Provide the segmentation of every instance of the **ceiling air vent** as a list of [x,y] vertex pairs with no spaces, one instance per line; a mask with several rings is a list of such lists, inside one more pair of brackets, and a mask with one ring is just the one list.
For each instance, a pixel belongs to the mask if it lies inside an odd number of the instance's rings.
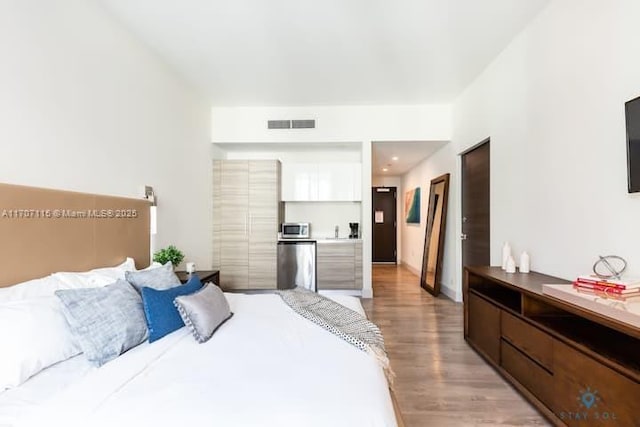
[[302,129],[315,128],[315,120],[292,120],[292,128],[297,129]]
[[289,120],[269,120],[268,123],[268,129],[290,129],[291,127],[291,121]]

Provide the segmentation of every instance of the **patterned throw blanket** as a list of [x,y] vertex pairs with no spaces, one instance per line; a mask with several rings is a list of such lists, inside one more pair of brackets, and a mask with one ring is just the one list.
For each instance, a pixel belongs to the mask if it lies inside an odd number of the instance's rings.
[[389,385],[392,385],[394,376],[389,363],[385,348],[382,334],[377,326],[362,315],[332,300],[314,292],[301,288],[277,292],[288,306],[292,308],[295,312],[370,355],[376,360],[383,369]]

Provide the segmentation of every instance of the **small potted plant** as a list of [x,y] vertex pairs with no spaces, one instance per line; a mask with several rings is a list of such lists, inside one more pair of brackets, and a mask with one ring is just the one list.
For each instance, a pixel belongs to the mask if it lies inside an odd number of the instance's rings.
[[154,253],[153,261],[163,264],[163,265],[170,261],[175,269],[184,259],[184,254],[178,249],[175,246],[171,245]]

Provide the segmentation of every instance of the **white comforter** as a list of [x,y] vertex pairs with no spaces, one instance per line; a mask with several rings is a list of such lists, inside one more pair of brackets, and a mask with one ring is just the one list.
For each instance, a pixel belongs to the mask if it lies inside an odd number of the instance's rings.
[[[209,342],[199,345],[184,328],[152,344],[143,344],[104,366],[91,372],[32,411],[28,416],[18,422],[18,426],[170,426],[296,426],[397,426],[384,373],[370,356],[296,314],[276,295],[253,295],[227,294],[234,316],[220,328]],[[340,302],[362,313],[362,308],[357,299],[350,297],[335,297]]]

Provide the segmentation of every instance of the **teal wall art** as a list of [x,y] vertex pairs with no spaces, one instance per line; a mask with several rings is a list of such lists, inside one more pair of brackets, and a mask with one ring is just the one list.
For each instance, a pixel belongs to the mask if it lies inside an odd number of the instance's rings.
[[416,187],[416,188],[412,190],[405,193],[405,202],[406,224],[419,224],[420,222],[421,191],[420,187]]

